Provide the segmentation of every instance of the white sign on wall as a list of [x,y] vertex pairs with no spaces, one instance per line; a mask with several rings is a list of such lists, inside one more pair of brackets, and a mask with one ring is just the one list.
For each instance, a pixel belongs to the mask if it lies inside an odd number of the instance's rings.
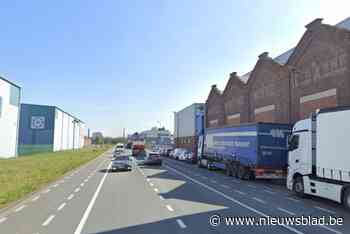
[[45,117],[41,116],[32,116],[31,119],[31,129],[45,129]]

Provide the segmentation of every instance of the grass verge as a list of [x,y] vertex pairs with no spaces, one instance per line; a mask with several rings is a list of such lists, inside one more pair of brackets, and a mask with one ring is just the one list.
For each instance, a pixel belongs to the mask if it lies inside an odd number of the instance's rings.
[[101,148],[89,148],[72,151],[53,152],[47,153],[34,154],[30,156],[25,156],[13,159],[0,159],[0,209],[3,208],[9,204],[22,198],[26,195],[43,187],[47,184],[54,181],[66,173],[84,164],[100,155],[107,150],[110,146],[105,146]]

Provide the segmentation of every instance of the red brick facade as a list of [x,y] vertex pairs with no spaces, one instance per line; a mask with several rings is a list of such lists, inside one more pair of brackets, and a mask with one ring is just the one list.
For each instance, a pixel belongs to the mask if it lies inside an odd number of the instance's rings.
[[268,122],[289,123],[290,121],[290,73],[287,67],[279,64],[271,58],[269,57],[267,52],[261,54],[251,74],[247,84],[249,88],[249,122]]
[[236,125],[241,123],[245,123],[249,122],[248,115],[248,91],[247,87],[244,82],[241,81],[235,72],[230,74],[229,80],[226,86],[222,95],[224,102],[224,113],[225,115],[224,120],[224,124],[229,126],[232,125]]
[[308,117],[310,113],[320,108],[350,105],[350,31],[339,27],[322,24],[322,19],[317,19],[306,26],[306,31],[285,64],[281,64],[270,58],[266,52],[260,55],[247,83],[242,82],[236,74],[232,73],[223,93],[213,86],[206,103],[207,107],[206,117],[207,127],[216,127],[234,125],[247,122],[265,122],[294,123],[299,120]]

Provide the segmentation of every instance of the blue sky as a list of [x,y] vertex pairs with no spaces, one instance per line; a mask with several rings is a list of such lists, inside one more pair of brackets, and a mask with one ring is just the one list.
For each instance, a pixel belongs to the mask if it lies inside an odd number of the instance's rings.
[[160,124],[173,130],[173,112],[195,102],[205,102],[212,84],[218,84],[219,88],[223,89],[230,72],[236,71],[240,76],[252,69],[259,54],[267,50],[274,57],[295,46],[305,30],[304,25],[318,17],[324,18],[324,23],[334,24],[350,16],[348,1],[296,1],[258,0],[254,1],[174,0],[170,1],[142,0],[130,1],[126,0],[94,1],[73,0],[49,1],[12,1],[1,1],[0,70],[0,75],[22,86],[23,90],[22,102],[29,103],[55,105],[79,117],[86,122],[92,131],[102,131],[105,135],[120,136],[124,126],[128,133],[147,129]]

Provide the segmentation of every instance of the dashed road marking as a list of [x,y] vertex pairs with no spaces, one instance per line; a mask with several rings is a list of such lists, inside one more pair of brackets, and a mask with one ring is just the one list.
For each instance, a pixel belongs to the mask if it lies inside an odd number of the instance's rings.
[[254,188],[258,188],[256,186],[248,184],[247,187]]
[[336,213],[336,212],[322,207],[316,206],[313,207],[319,210],[327,212],[335,215]]
[[62,203],[57,209],[59,211],[63,209],[66,205],[66,203]]
[[187,227],[181,219],[177,219],[176,221],[180,227],[180,228],[185,229]]
[[153,183],[149,183],[149,184],[152,188],[154,185]]
[[71,200],[74,196],[74,194],[72,194],[66,199]]
[[290,197],[285,198],[291,201],[298,202],[300,202],[300,200]]
[[265,192],[271,194],[276,194],[276,192],[270,190],[264,189],[266,190],[262,190]]
[[267,203],[263,200],[256,197],[253,197],[252,199],[263,204],[265,204]]
[[7,217],[3,217],[1,218],[0,219],[0,223],[2,223],[6,221],[7,219]]
[[[83,215],[82,219],[81,219],[79,224],[74,233],[75,234],[79,234],[81,233],[86,222],[91,211],[96,200],[101,189],[106,178],[108,174],[108,173],[105,173],[100,182],[89,204]],[[106,170],[109,172],[110,168],[112,164],[111,162]]]
[[239,190],[233,190],[233,191],[242,195],[245,195],[248,194]]
[[80,188],[79,187],[75,189],[74,192],[76,192],[76,193],[80,191]]
[[81,183],[80,185],[82,188],[85,184],[86,183]]
[[37,201],[40,197],[40,195],[39,195],[35,196],[35,197],[30,200],[34,202]]
[[154,191],[157,193],[160,191],[156,188],[154,188]]
[[55,187],[55,188],[59,186],[59,184],[56,184],[51,187]]
[[338,234],[342,234],[342,232],[337,230],[333,229],[326,225],[319,225],[319,227],[323,228],[334,233]]
[[18,212],[22,210],[26,207],[26,205],[22,205],[20,206],[13,211]]
[[85,183],[88,182],[88,179],[85,179],[84,181]]
[[[264,217],[269,217],[268,215],[263,212],[256,209],[240,201],[229,196],[222,192],[221,192],[210,186],[190,177],[183,173],[171,167],[167,166],[164,166],[167,168],[173,171],[187,179],[221,196],[232,202],[245,208],[255,213]],[[299,234],[304,234],[303,232],[293,227],[286,225],[282,224],[281,227],[282,227],[289,230],[290,231]]]
[[148,178],[145,180],[148,182],[150,182],[150,179]]
[[160,200],[165,200],[163,196],[161,195],[159,195]]
[[229,189],[230,187],[226,185],[219,185],[224,188]]
[[166,207],[169,211],[173,212],[174,210],[170,205],[166,205]]
[[54,219],[55,215],[50,215],[45,221],[42,225],[42,226],[46,226],[50,224],[50,222]]
[[296,214],[295,213],[290,211],[283,208],[279,208],[281,207],[277,208],[279,210],[290,215],[291,215],[295,216]]

